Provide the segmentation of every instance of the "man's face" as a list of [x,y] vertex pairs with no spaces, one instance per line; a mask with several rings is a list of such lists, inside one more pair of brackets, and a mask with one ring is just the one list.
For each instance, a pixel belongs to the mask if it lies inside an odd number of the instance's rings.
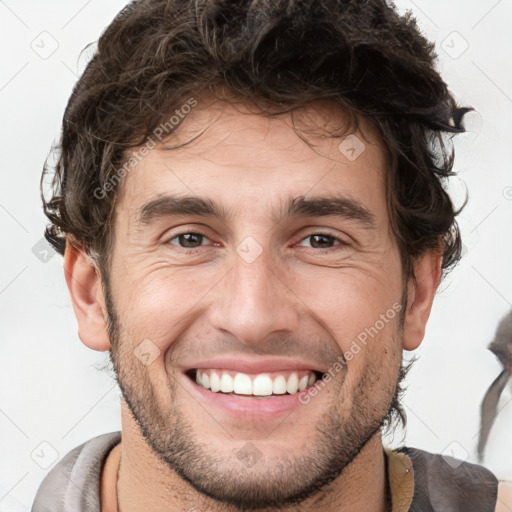
[[[209,128],[191,144],[177,150],[153,149],[126,178],[116,207],[114,248],[109,279],[112,356],[123,395],[148,444],[168,466],[204,494],[241,507],[252,508],[288,503],[311,493],[340,474],[378,430],[390,409],[399,373],[402,349],[401,328],[396,306],[402,302],[403,283],[399,255],[390,227],[385,194],[385,160],[373,130],[365,130],[364,151],[354,159],[349,140],[338,149],[343,139],[311,138],[314,150],[294,133],[289,116],[274,118],[243,114],[225,104],[211,117],[213,109],[194,109],[183,122],[181,136]],[[172,199],[206,200],[226,217],[173,212]],[[332,377],[316,391],[296,389],[328,372]],[[341,199],[336,215],[331,202],[321,212],[306,203],[323,199]],[[309,120],[323,126],[332,110],[310,111]],[[292,198],[295,206],[287,213]]]

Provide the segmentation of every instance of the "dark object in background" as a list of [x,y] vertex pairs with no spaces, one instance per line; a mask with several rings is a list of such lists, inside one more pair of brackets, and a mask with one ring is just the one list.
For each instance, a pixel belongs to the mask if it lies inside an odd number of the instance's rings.
[[494,353],[503,366],[503,370],[491,385],[485,395],[481,405],[481,423],[480,434],[478,444],[478,458],[480,463],[483,459],[483,455],[490,431],[493,425],[496,416],[498,403],[501,395],[507,383],[512,378],[512,310],[500,321],[493,341],[489,344],[488,349]]

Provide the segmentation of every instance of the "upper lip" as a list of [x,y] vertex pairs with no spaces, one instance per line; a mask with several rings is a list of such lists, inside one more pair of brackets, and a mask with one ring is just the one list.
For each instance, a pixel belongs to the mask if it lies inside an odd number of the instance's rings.
[[231,357],[229,358],[218,358],[203,360],[197,362],[187,367],[185,371],[200,369],[222,369],[235,371],[243,373],[251,373],[255,374],[271,372],[301,370],[310,370],[324,373],[319,367],[312,363],[292,359],[266,358],[250,359],[238,357]]

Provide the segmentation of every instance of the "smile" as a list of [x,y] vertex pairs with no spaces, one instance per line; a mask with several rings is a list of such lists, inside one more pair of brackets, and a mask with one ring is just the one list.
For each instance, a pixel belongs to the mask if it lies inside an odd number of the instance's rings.
[[284,371],[278,372],[270,372],[255,374],[251,374],[220,369],[197,369],[192,372],[191,376],[199,386],[216,393],[222,393],[241,396],[252,396],[267,397],[275,395],[293,395],[313,385],[321,375],[321,372],[310,370]]

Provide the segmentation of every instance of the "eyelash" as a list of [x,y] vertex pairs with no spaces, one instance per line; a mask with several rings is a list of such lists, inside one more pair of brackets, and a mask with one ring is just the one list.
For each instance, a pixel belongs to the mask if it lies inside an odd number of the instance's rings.
[[[343,239],[327,233],[321,232],[314,232],[316,233],[311,233],[301,238],[298,242],[302,242],[308,238],[318,235],[325,236],[339,243],[331,247],[325,249],[307,248],[315,252],[327,253],[331,252],[337,248],[335,247],[346,247],[351,245]],[[208,239],[208,236],[200,230],[195,231],[186,231],[176,234],[166,242],[166,244],[173,245],[180,250],[189,254],[194,254],[202,250],[204,246],[202,246],[195,248],[184,248],[170,242],[183,235],[191,234],[198,235]]]

